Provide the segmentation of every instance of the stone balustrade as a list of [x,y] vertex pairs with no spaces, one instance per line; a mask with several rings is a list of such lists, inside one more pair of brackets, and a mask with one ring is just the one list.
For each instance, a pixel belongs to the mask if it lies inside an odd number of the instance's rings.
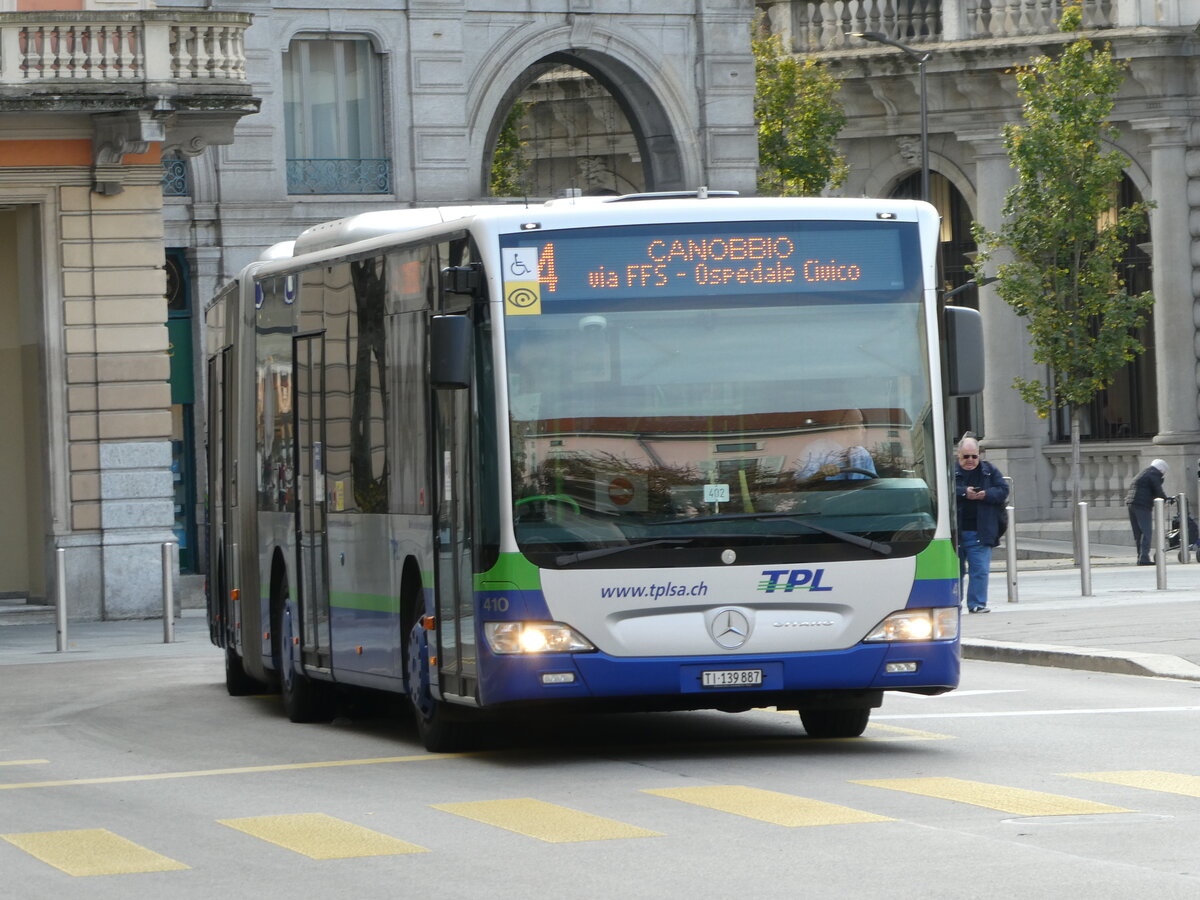
[[0,87],[31,86],[48,82],[127,84],[131,82],[180,82],[188,86],[207,84],[246,84],[244,33],[250,22],[250,15],[239,13],[186,13],[182,11],[141,11],[120,13],[73,12],[69,13],[0,13]]
[[[851,32],[878,32],[903,43],[1012,38],[1055,33],[1064,3],[1060,0],[758,0],[757,6],[766,16],[769,28],[795,52],[804,53],[868,47],[859,39],[845,37]],[[1103,29],[1178,24],[1164,21],[1143,0],[1084,0],[1084,27],[1091,29]]]
[[[1124,498],[1129,484],[1144,466],[1140,445],[1126,442],[1086,442],[1081,445],[1081,499],[1094,509],[1124,508]],[[1069,445],[1054,445],[1043,448],[1043,453],[1051,467],[1051,509],[1070,509],[1072,500],[1071,479],[1071,449]]]

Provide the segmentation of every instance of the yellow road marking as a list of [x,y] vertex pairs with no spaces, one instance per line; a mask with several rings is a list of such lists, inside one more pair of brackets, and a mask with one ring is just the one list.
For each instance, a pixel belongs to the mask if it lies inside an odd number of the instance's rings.
[[852,781],[852,783],[949,800],[1024,816],[1088,815],[1131,812],[1127,809],[1053,794],[952,778],[931,777],[919,778]]
[[0,835],[5,840],[44,862],[70,875],[78,877],[186,870],[188,866],[154,852],[104,829],[73,830]]
[[1068,777],[1127,786],[1160,792],[1177,794],[1194,797],[1200,797],[1200,776],[1150,770],[1131,770],[1125,771],[1082,773],[1067,773]]
[[406,756],[269,765],[232,768],[78,779],[5,784],[0,784],[0,790],[40,788],[164,780],[186,778],[288,771],[297,770],[429,761],[469,756],[474,754],[425,754]]
[[34,765],[41,764],[48,764],[48,759],[29,759],[27,760],[18,760],[0,761],[0,766]]
[[292,814],[217,820],[223,825],[316,860],[322,860],[420,853],[429,852],[424,848],[325,814]]
[[773,824],[789,827],[868,823],[894,821],[886,817],[820,801],[768,790],[732,785],[659,789],[648,789],[643,792],[725,812]]
[[662,836],[660,833],[527,797],[489,801],[435,804],[433,808],[551,843],[577,842]]
[[[873,723],[868,725],[866,735],[870,739],[877,741],[910,740],[953,740],[956,736],[907,728]],[[875,736],[875,732],[888,732],[893,736],[883,737]]]

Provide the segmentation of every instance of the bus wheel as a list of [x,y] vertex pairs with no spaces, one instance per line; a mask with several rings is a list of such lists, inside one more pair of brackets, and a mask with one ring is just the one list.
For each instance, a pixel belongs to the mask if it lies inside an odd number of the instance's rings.
[[244,696],[263,692],[266,688],[259,682],[246,673],[241,659],[232,646],[225,646],[225,681],[227,692],[230,696]]
[[293,637],[293,618],[288,611],[285,594],[285,602],[279,605],[278,619],[274,626],[277,633],[281,635],[281,667],[279,672],[281,695],[285,712],[291,722],[300,723],[329,721],[333,716],[333,700],[331,688],[326,684],[312,680],[297,669],[298,663],[292,659]]
[[861,736],[867,726],[871,710],[867,708],[852,708],[848,709],[819,709],[801,710],[799,714],[804,728],[809,736],[815,738],[847,738]]
[[470,749],[474,730],[470,724],[456,719],[455,714],[447,705],[432,696],[430,685],[427,630],[417,621],[410,632],[407,649],[407,692],[420,739],[428,752],[454,752]]

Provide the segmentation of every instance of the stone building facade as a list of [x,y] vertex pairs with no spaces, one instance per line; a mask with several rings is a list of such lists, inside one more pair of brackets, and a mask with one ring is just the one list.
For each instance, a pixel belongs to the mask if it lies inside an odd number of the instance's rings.
[[[794,53],[826,61],[843,84],[840,96],[850,119],[840,138],[850,164],[850,179],[838,192],[851,196],[912,195],[920,168],[921,84],[918,60],[925,56],[928,157],[933,201],[943,212],[947,288],[965,282],[964,265],[971,255],[970,221],[998,228],[1005,196],[1015,179],[1002,144],[1002,127],[1020,117],[1013,69],[1038,55],[1052,55],[1076,36],[1057,31],[1060,0],[899,0],[895,2],[790,0],[757,3],[768,23]],[[1124,519],[1123,495],[1130,478],[1156,456],[1169,461],[1168,492],[1187,491],[1195,509],[1200,438],[1200,337],[1200,120],[1197,115],[1200,62],[1200,10],[1189,0],[1084,0],[1084,35],[1111,44],[1115,56],[1129,63],[1112,119],[1119,133],[1116,145],[1130,160],[1121,196],[1154,202],[1147,233],[1128,249],[1125,277],[1137,289],[1152,288],[1156,299],[1151,323],[1142,336],[1149,350],[1086,412],[1083,447],[1083,495],[1094,518]],[[980,403],[957,411],[957,427],[981,435],[988,457],[1015,479],[1018,510],[1025,521],[1067,518],[1070,514],[1069,450],[1065,420],[1041,421],[1010,386],[1014,375],[1045,379],[1048,374],[1033,363],[1024,325],[989,287],[960,295],[981,309],[985,327],[989,378]],[[847,35],[874,31],[907,46],[910,52]]]
[[[170,359],[165,292],[162,201],[163,153],[198,153],[210,144],[232,141],[234,123],[257,108],[244,67],[241,38],[251,19],[246,14],[193,11],[164,14],[148,2],[10,0],[0,5],[0,385],[0,476],[8,503],[0,528],[0,598],[10,601],[55,597],[61,585],[70,617],[87,619],[144,616],[162,608],[162,546],[174,542]],[[65,578],[58,580],[60,551]]]

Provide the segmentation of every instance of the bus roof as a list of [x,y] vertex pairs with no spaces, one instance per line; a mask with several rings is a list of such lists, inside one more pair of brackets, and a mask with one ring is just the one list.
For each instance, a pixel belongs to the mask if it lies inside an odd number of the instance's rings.
[[[730,212],[733,219],[800,219],[861,220],[865,218],[892,218],[903,221],[917,221],[920,201],[864,198],[740,198],[734,192],[714,191],[710,192],[670,192],[615,196],[596,196],[561,198],[537,204],[507,203],[381,210],[362,213],[307,228],[294,243],[290,255],[299,256],[351,245],[392,235],[398,238],[415,230],[461,221],[464,228],[474,222],[486,222],[499,231],[591,226],[612,223],[712,221]],[[286,258],[287,253],[269,258]]]
[[418,228],[441,224],[468,216],[482,207],[464,206],[380,210],[361,213],[313,226],[303,231],[294,243],[292,254],[296,256],[354,243],[392,233],[400,233]]

